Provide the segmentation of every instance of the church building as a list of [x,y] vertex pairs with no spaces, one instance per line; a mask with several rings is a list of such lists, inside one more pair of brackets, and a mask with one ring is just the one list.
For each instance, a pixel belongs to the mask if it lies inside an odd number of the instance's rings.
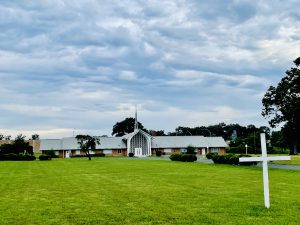
[[[211,152],[225,153],[226,143],[222,137],[187,136],[152,136],[138,128],[137,115],[136,115],[134,131],[121,137],[100,137],[100,144],[96,146],[96,150],[89,153],[92,154],[102,153],[108,156],[127,156],[133,152],[134,156],[141,157],[155,155],[155,151],[160,151],[166,155],[170,155],[175,152],[186,152],[188,146],[193,146],[197,152],[197,154],[204,155]],[[85,154],[80,148],[75,137],[69,137],[71,138],[53,139],[40,139],[40,151],[43,153],[47,153],[47,151],[53,150],[58,157],[68,158],[72,156],[81,155]]]

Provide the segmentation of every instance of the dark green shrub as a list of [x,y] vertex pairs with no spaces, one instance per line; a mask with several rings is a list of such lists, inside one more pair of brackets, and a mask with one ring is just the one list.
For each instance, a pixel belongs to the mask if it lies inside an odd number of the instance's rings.
[[0,155],[0,160],[3,161],[32,161],[36,159],[36,157],[32,155],[24,154],[26,155],[20,154],[8,153],[10,154],[6,154]]
[[49,155],[40,155],[39,158],[39,160],[43,161],[46,160],[50,160],[53,158]]
[[220,155],[216,154],[211,154],[211,158],[215,164],[222,164],[239,165],[245,165],[243,166],[255,165],[258,163],[256,162],[241,162],[240,164],[239,159],[241,157],[251,157],[250,155],[238,154],[229,153],[229,154]]
[[207,160],[208,159],[213,159],[211,158],[215,155],[217,155],[219,154],[215,152],[211,152],[207,154],[206,155]]
[[31,161],[36,160],[36,157],[34,155],[30,155],[26,154],[22,156],[20,160],[25,161]]
[[13,153],[8,153],[6,154],[2,154],[0,155],[0,159],[1,161],[12,160],[17,160],[18,157],[19,156]]
[[9,154],[13,153],[14,149],[13,145],[11,144],[2,144],[0,147],[0,153],[1,155],[5,154]]
[[178,152],[176,152],[174,153],[170,156],[170,158],[173,162],[174,161],[181,161],[182,153]]
[[[97,154],[92,154],[89,156],[94,157],[105,157],[105,154],[103,153],[95,153]],[[70,158],[80,158],[87,157],[87,155],[74,155],[70,156]]]
[[127,155],[130,157],[134,157],[134,153],[131,152]]
[[196,154],[195,150],[196,148],[190,145],[187,147],[186,155],[187,154]]
[[183,154],[181,158],[181,161],[186,162],[192,162],[197,161],[197,158],[195,154]]
[[58,158],[58,154],[57,156],[53,150],[49,150],[51,151],[47,151],[46,154],[47,155],[51,157],[52,158]]
[[162,151],[158,150],[156,152],[156,156],[160,157],[162,155]]
[[212,155],[212,159],[215,164],[225,164],[238,165],[239,163],[239,155],[234,154],[232,153],[228,153],[230,154],[220,155]]
[[195,154],[185,154],[177,152],[175,153],[173,153],[170,157],[171,160],[174,161],[190,162],[193,162],[197,160],[197,158]]

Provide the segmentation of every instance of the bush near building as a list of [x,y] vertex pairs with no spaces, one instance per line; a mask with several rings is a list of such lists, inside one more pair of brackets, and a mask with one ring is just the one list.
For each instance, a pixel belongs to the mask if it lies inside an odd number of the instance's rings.
[[31,161],[36,160],[36,157],[32,155],[24,154],[19,154],[9,153],[7,154],[0,154],[0,161]]
[[156,156],[160,157],[162,155],[162,151],[158,150],[154,153],[156,153]]
[[248,166],[253,165],[257,165],[257,162],[239,162],[239,158],[242,157],[251,157],[250,155],[240,154],[234,154],[232,153],[220,155],[215,153],[210,153],[205,156],[209,159],[212,159],[215,164],[222,164],[239,165],[243,165]]
[[173,153],[170,157],[171,160],[174,161],[190,162],[198,161],[197,160],[197,158],[195,154],[186,154],[175,152],[177,153]]
[[39,160],[43,161],[47,160],[51,160],[53,158],[49,155],[43,155],[45,154],[39,156]]

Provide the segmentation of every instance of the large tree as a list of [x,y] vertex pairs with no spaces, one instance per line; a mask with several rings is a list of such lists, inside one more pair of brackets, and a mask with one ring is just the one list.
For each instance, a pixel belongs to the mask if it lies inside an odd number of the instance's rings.
[[98,137],[93,137],[89,135],[77,135],[76,138],[81,150],[85,152],[85,153],[89,159],[90,160],[91,160],[90,151],[95,151],[97,143],[98,144],[100,144],[100,138]]
[[[113,127],[112,135],[119,137],[132,132],[134,131],[135,119],[131,117],[129,117],[120,122],[117,122]],[[139,121],[138,124],[138,128],[143,130],[147,132],[147,131],[144,127]]]
[[273,128],[283,124],[282,133],[285,139],[289,144],[291,149],[290,154],[297,154],[297,148],[299,147],[300,133],[300,71],[299,67],[300,63],[300,57],[294,61],[296,66],[286,71],[286,76],[282,78],[276,87],[270,86],[268,90],[265,94],[262,100],[263,106],[262,115],[265,117],[270,119],[269,123]]

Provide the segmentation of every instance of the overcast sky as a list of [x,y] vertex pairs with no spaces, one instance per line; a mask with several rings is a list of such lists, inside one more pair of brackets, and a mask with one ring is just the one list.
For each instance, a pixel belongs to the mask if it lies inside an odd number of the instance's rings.
[[75,128],[75,134],[86,133],[97,135],[111,134],[112,126],[117,122],[134,115],[135,105],[138,106],[139,121],[148,129],[172,131],[178,126],[196,126],[216,124],[220,122],[261,125],[267,125],[267,121],[261,116],[261,99],[269,86],[277,84],[286,70],[293,66],[292,60],[300,56],[300,18],[299,1],[250,1],[150,0],[124,0],[120,1],[108,0],[62,0],[22,1],[0,0],[0,133],[14,136],[20,132],[29,136],[34,133],[40,134],[41,138],[48,138],[72,136]]

